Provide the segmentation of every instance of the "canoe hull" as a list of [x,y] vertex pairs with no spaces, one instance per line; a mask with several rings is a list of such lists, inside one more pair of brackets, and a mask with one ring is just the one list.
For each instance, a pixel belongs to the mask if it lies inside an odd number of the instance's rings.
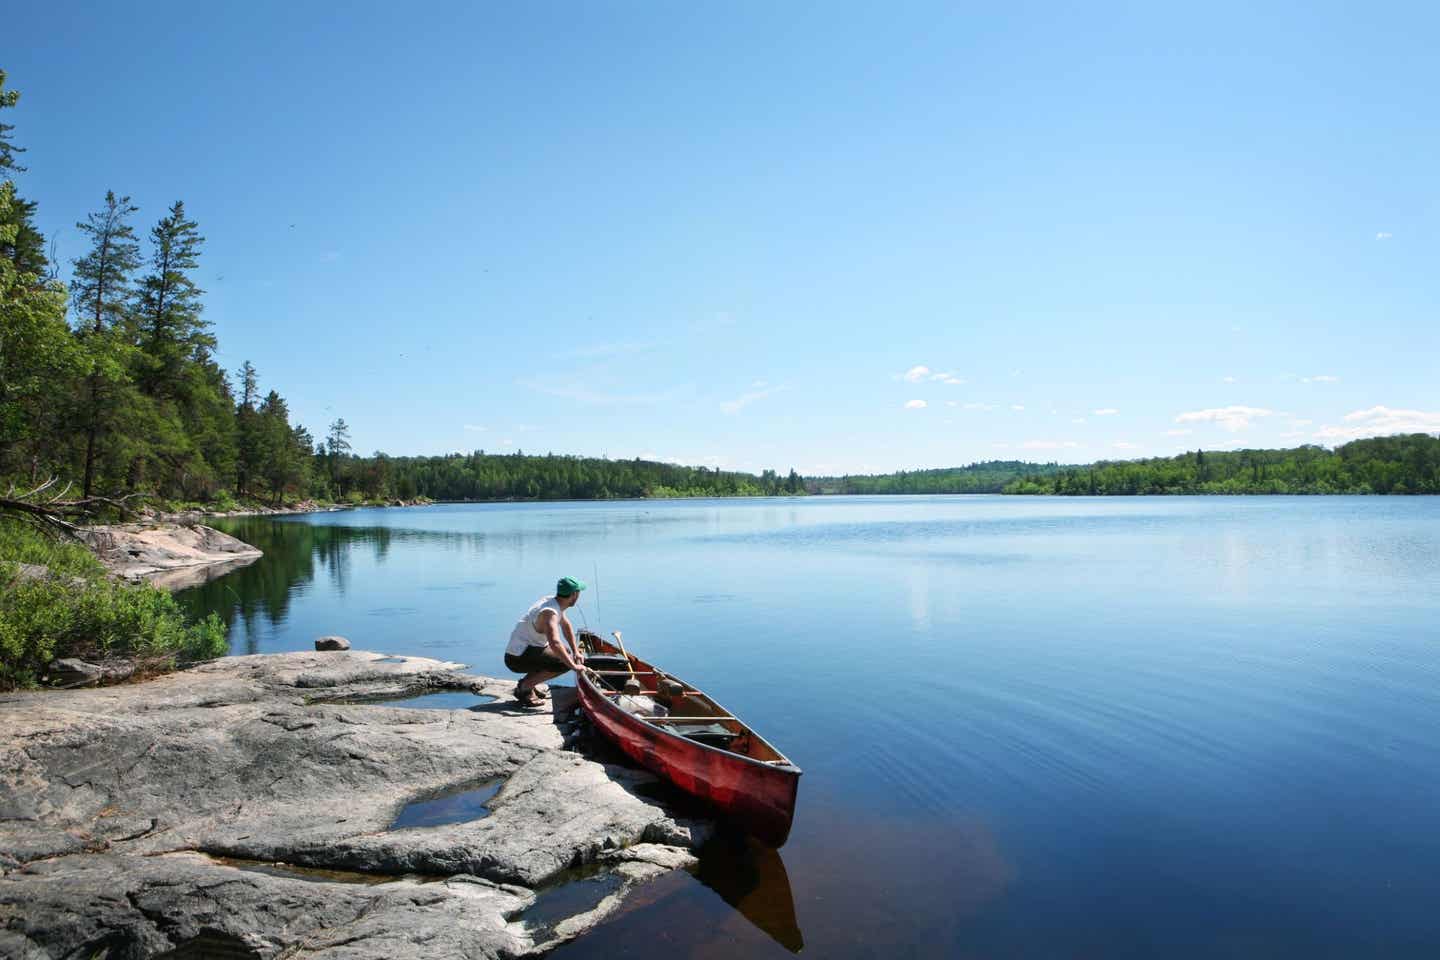
[[770,764],[699,743],[663,731],[662,726],[647,723],[620,709],[610,698],[598,691],[588,677],[580,676],[577,685],[583,707],[597,729],[633,761],[690,794],[712,805],[718,812],[772,846],[779,847],[786,841],[791,827],[801,770],[789,764]]

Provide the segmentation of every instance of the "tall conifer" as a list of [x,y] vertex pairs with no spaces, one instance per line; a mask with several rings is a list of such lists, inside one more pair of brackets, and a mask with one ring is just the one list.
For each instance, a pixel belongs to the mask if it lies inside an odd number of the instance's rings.
[[82,488],[84,497],[92,494],[104,436],[112,431],[117,417],[126,406],[121,395],[132,388],[128,375],[127,308],[132,298],[131,277],[140,264],[140,246],[127,218],[138,210],[127,197],[118,198],[110,190],[103,207],[76,226],[91,242],[91,250],[75,261],[72,294],[80,341],[89,369],[77,419],[85,433]]
[[199,359],[201,351],[214,349],[217,341],[207,331],[209,324],[201,317],[203,292],[190,276],[198,266],[198,254],[205,239],[198,234],[197,223],[186,218],[183,202],[177,201],[152,230],[151,272],[141,280],[135,318],[140,330],[140,346],[147,358],[139,380],[147,393],[158,398],[184,400],[184,377],[187,365]]

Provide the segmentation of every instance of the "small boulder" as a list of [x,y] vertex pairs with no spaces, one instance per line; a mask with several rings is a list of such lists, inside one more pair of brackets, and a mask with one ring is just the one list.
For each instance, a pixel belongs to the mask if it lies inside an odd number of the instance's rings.
[[315,642],[315,649],[318,651],[341,651],[350,649],[350,644],[348,640],[341,636],[325,636],[318,638]]
[[104,676],[101,666],[75,658],[56,659],[49,665],[48,674],[50,682],[54,685],[62,687],[88,686],[98,684]]

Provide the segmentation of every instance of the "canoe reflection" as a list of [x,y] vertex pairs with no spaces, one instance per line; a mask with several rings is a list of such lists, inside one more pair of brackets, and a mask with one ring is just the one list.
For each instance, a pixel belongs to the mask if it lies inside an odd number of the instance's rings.
[[788,874],[779,851],[746,834],[722,831],[701,848],[699,865],[691,871],[701,883],[712,890],[756,927],[792,953],[799,953],[805,944],[797,920]]

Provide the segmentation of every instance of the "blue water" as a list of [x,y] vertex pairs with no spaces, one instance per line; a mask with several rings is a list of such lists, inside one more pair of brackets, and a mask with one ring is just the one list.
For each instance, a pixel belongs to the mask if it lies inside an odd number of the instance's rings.
[[[317,635],[342,633],[356,648],[457,660],[502,677],[501,651],[513,620],[564,573],[592,581],[576,621],[623,632],[628,647],[709,691],[805,769],[794,833],[751,901],[791,898],[806,952],[820,957],[1267,957],[1440,956],[1440,500],[1389,498],[1046,498],[941,497],[440,506],[234,521],[228,527],[268,551],[258,564],[181,596],[197,610],[222,612],[236,652],[310,649]],[[555,957],[789,955],[785,948],[710,887],[684,875],[659,881],[632,909]]]

